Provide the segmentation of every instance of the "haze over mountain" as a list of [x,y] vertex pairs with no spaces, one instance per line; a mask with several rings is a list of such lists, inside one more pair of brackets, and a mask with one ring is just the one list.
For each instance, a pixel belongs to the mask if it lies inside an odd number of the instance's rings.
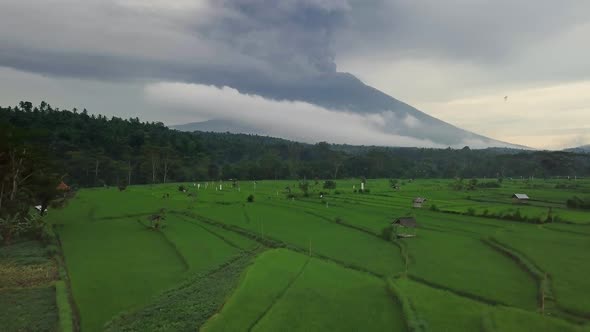
[[[254,93],[272,99],[295,101],[304,101],[333,111],[354,113],[359,114],[363,117],[374,117],[371,128],[377,132],[416,139],[409,141],[392,137],[390,141],[382,141],[377,145],[402,146],[434,146],[443,147],[447,146],[458,147],[469,146],[477,148],[490,147],[518,147],[515,145],[495,140],[463,130],[426,114],[411,106],[385,94],[378,90],[364,84],[351,74],[335,72],[319,76],[304,82],[286,82],[281,85],[259,85],[255,88],[243,89],[242,93]],[[214,119],[173,126],[173,128],[186,131],[204,131],[246,133],[282,136],[285,131],[275,131],[264,121],[251,114],[239,118],[231,117]],[[326,127],[339,125],[331,123],[324,123]],[[351,139],[355,136],[355,132],[350,132]],[[353,140],[345,143],[355,143]],[[331,142],[330,137],[325,138]],[[344,143],[340,141],[335,143]]]
[[590,47],[585,41],[590,30],[590,2],[569,0],[558,6],[551,0],[526,1],[516,4],[509,0],[457,2],[386,0],[291,0],[278,2],[265,0],[88,0],[83,2],[68,0],[1,1],[0,17],[0,105],[16,105],[20,100],[47,101],[61,108],[87,108],[89,112],[159,121],[169,125],[199,122],[194,128],[253,132],[308,142],[326,141],[336,143],[397,146],[464,147],[510,146],[507,142],[543,148],[562,148],[590,143],[590,116],[587,97]]

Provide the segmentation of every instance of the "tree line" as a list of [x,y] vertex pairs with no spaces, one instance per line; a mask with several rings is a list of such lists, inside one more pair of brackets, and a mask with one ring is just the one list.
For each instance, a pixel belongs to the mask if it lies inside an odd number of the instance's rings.
[[516,177],[587,176],[590,172],[590,155],[566,152],[530,151],[503,149],[472,150],[468,147],[461,149],[432,149],[334,145],[326,143],[308,144],[255,135],[202,132],[188,133],[170,129],[160,122],[143,122],[136,118],[125,119],[92,114],[85,109],[60,110],[43,101],[38,107],[29,102],[21,102],[15,107],[0,107],[0,230],[4,239],[39,227],[30,221],[30,206],[40,205],[42,213],[50,203],[63,194],[55,188],[62,181],[73,187],[116,186],[157,183],[238,179],[243,180],[278,179],[333,179],[353,177],[368,178],[459,178],[489,177],[493,178]]
[[[17,107],[0,107],[0,122],[3,127],[3,149],[12,148],[25,144],[32,159],[43,158],[44,162],[35,162],[40,172],[46,169],[60,175],[68,184],[81,187],[126,184],[167,183],[165,182],[230,179],[291,179],[314,178],[333,179],[346,177],[389,178],[435,178],[584,176],[590,173],[590,156],[568,152],[524,151],[501,149],[472,150],[467,147],[460,149],[393,148],[387,147],[352,147],[325,143],[307,144],[254,135],[197,132],[189,133],[170,129],[160,122],[142,122],[137,118],[124,119],[91,114],[84,110],[59,110],[44,102],[34,107],[30,102],[21,102]],[[10,140],[5,137],[12,132]]]

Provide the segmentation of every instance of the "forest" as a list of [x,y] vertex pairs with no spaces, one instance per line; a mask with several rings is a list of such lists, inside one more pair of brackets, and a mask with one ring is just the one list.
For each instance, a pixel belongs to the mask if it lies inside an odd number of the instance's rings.
[[312,144],[299,143],[277,138],[242,134],[199,132],[190,133],[170,129],[160,122],[143,122],[137,118],[125,119],[92,114],[85,109],[60,110],[43,101],[37,106],[24,101],[13,107],[0,107],[0,209],[3,215],[14,215],[15,211],[25,212],[29,205],[46,205],[56,194],[55,185],[62,181],[73,187],[119,186],[207,180],[314,179],[332,179],[353,177],[403,179],[422,178],[515,178],[582,177],[590,174],[590,154],[555,151],[536,151],[501,149],[437,149],[336,145],[323,142]]

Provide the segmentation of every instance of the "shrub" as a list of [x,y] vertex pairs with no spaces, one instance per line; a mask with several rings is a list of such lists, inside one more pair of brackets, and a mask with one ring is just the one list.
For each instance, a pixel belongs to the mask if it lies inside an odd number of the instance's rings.
[[474,208],[469,208],[467,211],[467,215],[473,216],[477,213],[476,212]]
[[49,244],[45,249],[48,256],[52,256],[56,255],[59,251],[58,247],[56,245],[52,244]]
[[478,183],[477,186],[479,188],[500,188],[501,186],[501,182],[499,181],[495,182],[486,182]]
[[303,181],[299,183],[299,188],[303,193],[304,197],[308,197],[309,195],[309,183],[307,181]]
[[127,187],[127,185],[125,184],[119,184],[118,186],[118,190],[121,191],[125,191]]
[[178,187],[178,191],[183,192],[187,191],[186,190],[185,186],[183,185],[179,185]]
[[568,208],[577,209],[590,209],[590,201],[582,199],[582,198],[575,196],[573,198],[566,200],[566,204]]
[[393,226],[389,225],[383,229],[382,228],[380,237],[387,241],[390,241],[392,237],[393,231]]
[[433,211],[439,211],[439,208],[435,205],[437,204],[433,204],[430,206],[430,210]]
[[336,182],[331,180],[326,180],[323,185],[323,188],[326,189],[335,189],[336,187]]
[[255,196],[252,194],[250,194],[247,198],[247,202],[249,203],[253,203],[255,199]]

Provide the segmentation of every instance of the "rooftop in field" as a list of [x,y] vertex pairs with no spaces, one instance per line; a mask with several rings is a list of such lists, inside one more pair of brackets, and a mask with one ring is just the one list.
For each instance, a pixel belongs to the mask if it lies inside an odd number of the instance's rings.
[[521,200],[528,200],[529,198],[530,197],[526,194],[519,194],[517,193],[513,195],[512,198],[515,198]]
[[392,223],[392,224],[397,225],[404,227],[409,227],[413,228],[417,227],[417,223],[415,218],[411,217],[402,217],[395,219]]

